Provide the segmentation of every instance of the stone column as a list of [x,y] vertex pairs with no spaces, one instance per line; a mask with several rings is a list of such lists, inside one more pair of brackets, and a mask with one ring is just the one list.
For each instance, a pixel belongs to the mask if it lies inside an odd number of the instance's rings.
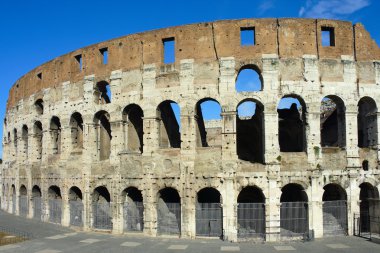
[[235,65],[235,58],[233,57],[222,57],[219,61],[219,69],[220,73],[219,80],[219,88],[220,94],[226,96],[229,94],[234,94],[235,92],[235,80],[236,76]]
[[239,158],[237,157],[236,144],[236,122],[237,112],[235,111],[227,111],[221,113],[222,119],[222,159],[225,160],[231,160],[235,161]]
[[353,231],[354,229],[353,224],[354,218],[354,214],[359,214],[360,212],[360,188],[357,181],[358,177],[358,174],[353,170],[352,169],[349,173],[349,177],[350,179],[349,183],[349,187],[345,189],[347,193],[347,209],[348,231],[348,235],[353,235]]
[[308,161],[310,165],[314,168],[317,166],[320,166],[321,150],[320,139],[321,141],[320,132],[320,103],[315,102],[315,103],[309,105],[309,112],[307,116],[307,120],[308,126],[305,127],[309,129],[305,129],[306,133],[306,138]]
[[[266,241],[271,242],[275,241],[279,241],[280,237],[280,202],[281,190],[277,183],[278,177],[272,172],[268,176],[268,190],[266,196],[265,212],[266,226]],[[279,171],[279,165],[271,165],[269,169],[270,171]]]
[[223,197],[223,201],[222,205],[223,209],[223,224],[224,234],[225,240],[230,241],[236,242],[237,240],[237,218],[235,208],[236,210],[236,200],[237,198],[235,189],[234,180],[233,178],[225,178],[223,185],[222,195]]
[[276,109],[276,105],[270,104],[266,104],[264,114],[264,135],[265,140],[264,141],[265,149],[264,154],[266,163],[275,164],[280,163],[281,159],[280,152],[279,139],[279,134],[278,125],[279,127],[278,119],[278,115]]
[[279,59],[277,54],[262,54],[263,70],[261,75],[262,75],[264,87],[263,86],[263,91],[271,91],[269,92],[277,91],[279,87],[280,83],[279,82]]
[[88,231],[91,230],[92,226],[92,203],[92,199],[91,197],[92,195],[90,191],[89,184],[89,179],[85,179],[85,181],[82,199],[83,205],[83,229],[84,231]]
[[70,212],[69,197],[67,193],[66,194],[67,190],[65,188],[65,192],[63,194],[61,190],[62,204],[62,212],[61,225],[66,227],[70,226]]
[[[71,152],[73,149],[71,137],[71,128],[69,125],[65,125],[61,127],[61,152],[60,156],[61,160],[65,160],[69,159]],[[64,123],[69,122],[69,119],[62,119],[61,124],[62,126],[63,124]]]
[[112,137],[111,142],[111,146],[110,163],[115,165],[119,164],[119,160],[118,155],[123,149],[124,144],[123,141],[123,121],[121,120],[118,120],[110,122],[111,126],[111,131]]
[[156,236],[157,234],[157,205],[156,194],[157,192],[154,186],[154,185],[148,183],[151,187],[145,189],[146,196],[144,196],[144,234],[152,236]]
[[[112,93],[112,97],[111,99],[112,103],[119,104],[121,104],[120,98],[121,90],[122,72],[122,70],[116,70],[111,72],[110,81],[110,89]],[[121,115],[121,112],[120,113]]]
[[323,237],[323,212],[322,199],[323,191],[320,186],[323,185],[322,178],[323,178],[320,170],[315,170],[312,175],[311,178],[311,189],[309,199],[309,205],[310,203],[309,210],[309,229],[314,231],[314,234],[315,238],[319,238]]
[[360,169],[361,166],[360,161],[358,143],[358,135],[357,116],[357,112],[356,105],[346,105],[346,140],[347,144],[346,148],[347,156],[347,169],[350,170],[355,170]]
[[113,219],[113,226],[112,233],[115,234],[122,234],[123,232],[123,220],[124,222],[123,215],[123,202],[121,198],[121,196],[117,196],[111,204],[112,204],[112,208],[113,212],[112,211]]
[[151,156],[159,147],[159,120],[158,118],[154,116],[149,116],[151,117],[143,117],[143,125],[144,133],[143,137],[144,149],[143,155],[146,156]]

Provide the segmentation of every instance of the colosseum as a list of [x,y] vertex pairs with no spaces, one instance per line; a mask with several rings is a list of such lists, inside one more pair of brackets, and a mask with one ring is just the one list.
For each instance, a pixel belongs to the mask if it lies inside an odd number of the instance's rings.
[[[73,227],[85,231],[106,231],[117,234],[140,233],[149,236],[171,236],[187,238],[215,237],[230,241],[253,240],[276,241],[290,239],[306,239],[340,235],[353,235],[359,226],[362,232],[377,232],[366,221],[369,216],[380,215],[379,134],[377,103],[380,103],[380,49],[362,25],[338,20],[285,18],[281,19],[248,19],[220,21],[187,25],[134,34],[82,48],[54,59],[34,69],[19,79],[10,90],[4,122],[1,204],[1,209],[24,217]],[[238,81],[243,72],[257,75],[255,85],[239,85]],[[212,103],[219,118],[211,119],[204,116]],[[247,115],[240,113],[239,108],[247,103],[251,113]]]

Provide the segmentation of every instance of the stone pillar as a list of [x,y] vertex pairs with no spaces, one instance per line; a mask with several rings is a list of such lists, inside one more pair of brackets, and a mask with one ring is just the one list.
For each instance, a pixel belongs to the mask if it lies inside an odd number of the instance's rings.
[[90,191],[89,184],[89,179],[85,179],[85,181],[82,199],[83,205],[83,229],[84,231],[88,231],[91,230],[92,224],[92,207],[91,202],[92,204],[92,199],[91,197],[92,195]]
[[269,92],[277,91],[279,86],[279,59],[277,54],[262,54],[263,70],[261,75],[262,75],[264,87],[263,86],[263,91],[271,91]]
[[360,163],[358,143],[358,133],[357,116],[357,112],[356,105],[346,105],[346,140],[347,144],[346,148],[347,156],[347,169],[350,170],[355,170],[360,169],[361,165]]
[[85,76],[84,79],[83,90],[84,104],[93,105],[94,103],[94,87],[95,75],[88,75],[90,76]]
[[314,168],[317,166],[320,167],[321,150],[320,139],[321,141],[320,128],[320,103],[315,102],[313,105],[310,105],[309,113],[307,115],[307,121],[308,125],[306,126],[305,127],[306,134],[306,138],[308,161],[310,165]]
[[357,181],[358,175],[355,171],[351,170],[349,176],[349,186],[346,190],[347,194],[347,209],[348,231],[348,235],[353,235],[354,226],[354,214],[359,214],[360,212],[360,188]]
[[323,190],[321,190],[321,185],[323,185],[322,178],[323,178],[320,170],[315,170],[312,176],[311,177],[311,189],[309,199],[309,230],[315,231],[314,232],[314,234],[315,238],[319,238],[323,237],[323,209],[322,202]]
[[34,216],[34,210],[33,199],[33,195],[32,191],[27,190],[29,191],[27,192],[28,200],[28,211],[27,218],[32,219]]
[[222,208],[223,206],[223,222],[224,236],[225,240],[230,241],[236,242],[237,240],[237,225],[236,206],[236,202],[237,198],[235,189],[234,180],[233,178],[225,178],[223,185],[222,193],[223,199]]
[[184,59],[180,61],[180,83],[181,89],[182,91],[186,91],[189,94],[193,94],[194,90],[194,84],[193,86],[194,76],[193,69],[194,59]]
[[110,88],[112,97],[111,99],[112,103],[119,104],[121,104],[120,98],[121,90],[122,72],[122,70],[116,70],[111,72],[110,81]]
[[111,144],[110,163],[115,165],[119,164],[118,154],[123,150],[124,143],[123,142],[123,121],[121,120],[116,120],[118,121],[114,121],[110,122],[111,126],[111,136],[112,134]]
[[62,212],[61,225],[66,227],[70,226],[70,211],[69,198],[68,194],[64,193],[63,194],[61,190],[62,204]]
[[112,234],[122,234],[123,232],[123,220],[124,222],[123,215],[123,202],[121,198],[121,196],[117,196],[111,204],[112,206],[112,217],[113,225]]
[[278,119],[278,115],[276,109],[276,105],[270,104],[266,104],[264,114],[264,136],[265,140],[264,141],[265,149],[264,153],[265,159],[265,163],[278,164],[281,160],[279,142],[279,136],[278,125],[279,127]]
[[66,160],[69,159],[71,151],[73,151],[73,149],[71,137],[71,128],[70,126],[65,124],[67,122],[69,122],[69,119],[62,119],[61,122],[62,127],[61,128],[61,152],[60,157],[62,160]]
[[[272,175],[268,175],[268,190],[266,196],[265,212],[266,226],[266,241],[271,242],[275,241],[279,241],[280,237],[280,202],[281,190],[277,183],[277,176],[273,173],[269,173]],[[279,165],[270,165],[269,171],[279,171]]]
[[377,151],[378,165],[380,162],[379,160],[380,156],[380,113],[379,111],[375,114],[377,114]]
[[143,137],[144,149],[143,155],[146,156],[151,156],[159,147],[159,119],[156,117],[143,117],[143,125],[144,133]]
[[196,222],[195,218],[196,212],[196,206],[195,201],[196,197],[196,193],[194,190],[195,179],[194,176],[194,161],[188,161],[183,162],[182,167],[185,169],[183,174],[185,179],[183,183],[184,187],[183,188],[183,195],[181,199],[181,207],[182,205],[181,212],[182,216],[181,223],[181,237],[190,238],[195,238],[196,234],[196,228],[195,226]]
[[319,90],[320,88],[320,84],[319,77],[320,77],[319,73],[318,64],[318,60],[317,55],[303,55],[304,73],[303,72],[304,81],[307,82],[307,85],[311,85],[313,90]]
[[236,144],[236,122],[237,112],[235,111],[227,111],[221,113],[222,119],[222,159],[225,160],[231,160],[235,161],[239,158],[237,157]]
[[220,73],[219,80],[219,88],[220,94],[222,94],[226,96],[228,94],[234,94],[235,92],[235,80],[236,76],[235,65],[235,58],[233,57],[222,57],[219,61],[219,69]]
[[150,187],[145,189],[146,196],[144,196],[144,234],[152,236],[156,236],[157,234],[157,203],[156,196],[157,192],[155,188],[152,184],[146,184],[152,186]]

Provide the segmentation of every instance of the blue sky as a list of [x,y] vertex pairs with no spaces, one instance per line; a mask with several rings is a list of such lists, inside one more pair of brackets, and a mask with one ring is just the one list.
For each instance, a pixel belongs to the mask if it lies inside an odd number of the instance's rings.
[[[377,19],[380,9],[380,0],[261,0],[233,1],[227,0],[209,1],[177,1],[170,0],[162,1],[115,1],[111,0],[105,1],[63,0],[59,1],[45,0],[36,0],[32,1],[22,0],[5,0],[0,2],[0,88],[0,119],[4,119],[5,106],[9,89],[17,79],[37,66],[56,57],[82,47],[99,42],[128,34],[171,26],[193,23],[226,19],[275,17],[299,17],[328,18],[348,20],[354,23],[361,22],[379,45],[380,39],[380,30],[377,26]],[[0,154],[3,150],[0,146]]]

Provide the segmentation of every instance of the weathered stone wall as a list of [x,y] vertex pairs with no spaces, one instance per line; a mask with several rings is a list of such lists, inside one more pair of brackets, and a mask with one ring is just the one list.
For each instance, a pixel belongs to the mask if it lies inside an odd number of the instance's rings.
[[[69,189],[76,185],[83,194],[83,229],[92,229],[94,222],[93,205],[95,189],[100,186],[106,187],[110,196],[112,232],[123,233],[125,195],[122,190],[135,186],[142,194],[144,209],[144,234],[158,235],[157,207],[162,201],[160,190],[170,187],[177,190],[181,204],[181,237],[196,237],[196,213],[197,193],[204,188],[211,187],[219,190],[223,212],[222,220],[225,239],[236,241],[238,236],[237,201],[239,193],[244,187],[255,186],[262,190],[265,200],[265,225],[266,241],[280,240],[280,206],[281,190],[288,184],[298,184],[308,196],[308,229],[317,237],[323,237],[322,195],[324,186],[331,184],[339,185],[347,194],[348,233],[352,234],[353,214],[359,212],[361,184],[367,182],[379,189],[378,147],[358,148],[357,107],[360,99],[368,97],[379,104],[380,98],[380,50],[361,24],[331,20],[299,19],[246,19],[187,25],[127,36],[80,49],[51,61],[26,74],[10,89],[3,138],[3,189],[2,208],[19,213],[19,204],[13,205],[13,184],[18,198],[22,184],[26,186],[29,202],[29,217],[33,216],[32,187],[39,186],[44,201],[42,218],[49,222],[48,188],[52,186],[59,186],[62,197],[62,225],[70,225]],[[263,162],[250,162],[238,159],[237,152],[236,110],[240,102],[249,99],[253,100],[263,105]],[[289,95],[299,97],[304,104],[305,148],[303,152],[279,152],[279,118],[277,106],[281,98]],[[320,120],[321,99],[334,94],[344,102],[346,146],[337,148],[321,147]],[[199,146],[197,127],[196,103],[205,98],[211,98],[219,102],[222,108],[220,128],[210,129],[211,143],[208,147]],[[162,118],[170,114],[159,110],[159,105],[166,100],[177,102],[180,108],[180,146],[162,145],[162,140],[171,136],[177,141],[178,126],[171,125],[171,135],[165,136],[168,131]],[[239,71],[248,66],[258,69],[264,89],[256,92],[236,92],[235,84]],[[143,110],[142,153],[135,149],[139,142],[130,134],[132,122],[123,116],[123,109],[132,104],[138,105]],[[83,120],[83,148],[74,147],[71,115],[79,111]],[[175,37],[175,64],[164,64],[162,39]],[[240,28],[254,27],[256,44],[252,46],[240,46]],[[335,46],[325,47],[321,46],[321,30],[323,26],[334,27]],[[111,103],[103,103],[96,88],[99,81],[107,81],[112,92]],[[56,151],[57,135],[50,122],[54,115],[60,119],[60,152]],[[41,156],[39,152],[39,137],[35,128],[35,121],[40,121],[42,126]],[[107,47],[109,53],[108,64],[103,64],[100,50]],[[36,111],[35,101],[43,99],[43,115]],[[82,54],[83,65],[81,71],[75,57]],[[364,160],[368,160],[369,170],[361,169]],[[27,138],[22,138],[24,124],[28,129]],[[377,111],[372,117],[379,118]]]

